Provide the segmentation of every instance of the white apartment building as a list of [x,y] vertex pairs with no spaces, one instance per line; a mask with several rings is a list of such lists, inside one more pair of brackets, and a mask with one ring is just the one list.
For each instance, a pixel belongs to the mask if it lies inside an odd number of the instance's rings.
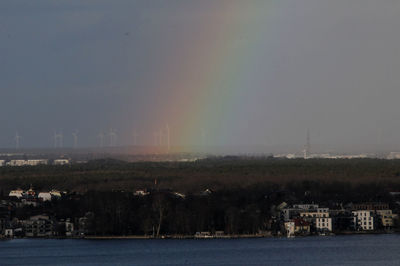
[[8,162],[7,163],[8,166],[29,166],[46,165],[48,162],[48,160],[44,159],[37,159],[27,160],[23,160],[17,159],[19,160],[12,160]]
[[50,192],[41,192],[38,194],[38,198],[42,200],[43,201],[51,201],[52,199],[52,194],[51,196]]
[[25,192],[23,190],[19,189],[15,190],[13,190],[9,192],[9,197],[17,197],[18,199],[23,197],[23,196]]
[[300,216],[298,215],[302,212],[305,212],[310,210],[314,210],[318,209],[319,205],[315,204],[296,204],[291,208],[285,208],[281,210],[284,221],[290,221],[293,217]]
[[65,165],[70,164],[70,160],[68,159],[55,159],[54,161],[54,165]]
[[381,220],[382,226],[387,228],[388,227],[393,227],[394,225],[394,219],[396,219],[398,217],[397,214],[393,214],[392,210],[388,209],[384,210],[376,210],[377,215],[378,215]]
[[329,215],[329,208],[319,208],[315,209],[312,209],[307,211],[301,212],[300,213],[300,217],[305,218],[309,220],[314,224],[317,231],[332,231],[333,228],[332,223],[332,219]]
[[11,166],[22,166],[26,165],[26,160],[12,160],[6,163],[8,164],[6,165]]
[[333,229],[332,222],[332,218],[330,217],[320,217],[316,218],[316,223],[315,225],[317,230],[320,231],[330,231],[330,233]]
[[353,217],[354,224],[356,228],[360,228],[363,230],[374,230],[375,226],[374,221],[374,211],[366,210],[358,210],[356,211],[352,211],[354,218]]
[[329,208],[315,208],[317,209],[312,209],[305,211],[300,212],[300,217],[307,218],[327,217],[329,217]]
[[28,160],[26,161],[26,165],[32,166],[41,165],[46,165],[48,164],[48,160],[44,159],[37,159],[33,160]]

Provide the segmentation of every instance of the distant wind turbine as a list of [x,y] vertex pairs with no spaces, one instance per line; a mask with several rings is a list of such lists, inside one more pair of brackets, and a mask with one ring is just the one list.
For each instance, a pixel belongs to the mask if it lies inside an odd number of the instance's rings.
[[159,144],[159,131],[158,133],[157,131],[153,133],[154,141],[154,146],[158,146]]
[[133,134],[134,142],[134,146],[137,146],[137,141],[138,135],[136,130],[135,129]]
[[158,137],[159,135],[159,146],[163,145],[162,144],[163,137],[164,135],[162,130],[159,130]]
[[63,134],[62,132],[58,133],[56,132],[58,131],[54,131],[54,137],[53,135],[54,143],[54,148],[62,148],[63,146]]
[[72,133],[73,139],[73,148],[76,149],[77,149],[78,145],[78,133],[79,133],[76,129],[76,131]]
[[111,128],[109,133],[110,143],[109,141],[110,147],[112,147],[116,146],[117,136],[116,132],[115,130]]
[[167,149],[169,153],[170,150],[170,128],[168,122],[166,125],[167,142]]
[[200,130],[202,146],[205,147],[206,143],[206,132],[204,128],[201,128]]
[[99,147],[102,148],[104,147],[104,144],[105,136],[103,132],[104,131],[101,131],[98,136],[99,140]]
[[15,136],[14,140],[15,138],[16,149],[19,149],[20,147],[20,141],[22,137],[18,134],[18,133],[17,131]]

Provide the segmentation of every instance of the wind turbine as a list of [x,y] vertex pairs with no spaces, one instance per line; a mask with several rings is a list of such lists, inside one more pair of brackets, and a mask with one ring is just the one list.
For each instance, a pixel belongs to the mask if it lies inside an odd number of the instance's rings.
[[54,141],[54,148],[57,148],[58,144],[57,146],[58,143],[57,138],[58,140],[58,136],[56,131],[54,131],[53,139]]
[[59,134],[59,147],[62,148],[63,148],[63,135],[62,130]]
[[116,141],[117,135],[115,130],[111,128],[109,133],[110,143],[109,142],[110,146],[111,147],[117,146],[116,145]]
[[167,149],[169,153],[170,150],[170,128],[168,122],[166,125],[167,142]]
[[78,133],[79,133],[76,129],[76,131],[72,133],[73,139],[73,148],[76,149],[77,149],[78,145]]
[[134,142],[134,146],[137,146],[137,141],[138,135],[136,130],[135,129],[133,134]]
[[54,131],[54,137],[53,135],[54,141],[54,148],[62,148],[63,146],[63,135],[61,131],[61,133],[57,133],[57,131]]
[[20,141],[22,137],[18,134],[18,133],[17,131],[15,136],[14,140],[15,138],[16,149],[19,149],[20,147]]
[[163,131],[161,130],[160,129],[158,134],[159,140],[159,146],[163,145],[162,144],[162,140],[164,135],[163,136]]
[[153,133],[154,141],[154,146],[158,146],[159,144],[159,131],[158,133],[157,131]]
[[204,148],[206,144],[206,132],[204,128],[201,128],[200,131],[201,135],[201,139],[202,143],[201,143],[203,147]]

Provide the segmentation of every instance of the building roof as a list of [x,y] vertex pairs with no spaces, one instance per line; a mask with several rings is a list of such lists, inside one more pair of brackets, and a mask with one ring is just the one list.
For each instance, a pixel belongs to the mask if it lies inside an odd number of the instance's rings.
[[310,226],[310,223],[304,220],[305,219],[298,218],[296,219],[294,219],[295,225],[296,226]]

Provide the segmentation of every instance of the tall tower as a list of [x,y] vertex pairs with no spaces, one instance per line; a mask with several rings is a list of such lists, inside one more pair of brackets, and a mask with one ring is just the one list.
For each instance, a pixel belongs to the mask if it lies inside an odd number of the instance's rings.
[[307,131],[306,140],[306,144],[304,150],[304,159],[306,159],[310,158],[311,152],[311,146],[310,135],[310,131],[308,127]]

